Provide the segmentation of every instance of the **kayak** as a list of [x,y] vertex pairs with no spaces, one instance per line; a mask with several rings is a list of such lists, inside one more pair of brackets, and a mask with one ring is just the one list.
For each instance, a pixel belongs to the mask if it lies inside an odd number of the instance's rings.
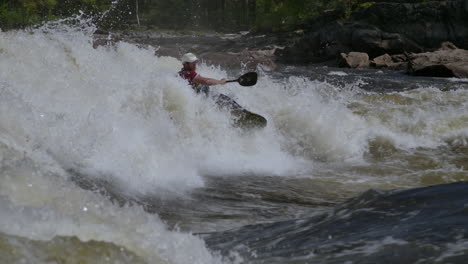
[[264,128],[267,124],[267,120],[262,116],[258,114],[249,111],[245,109],[234,100],[231,98],[223,94],[221,94],[217,96],[216,95],[215,100],[216,104],[221,108],[229,111],[234,118],[234,126],[239,127],[245,129],[257,129]]

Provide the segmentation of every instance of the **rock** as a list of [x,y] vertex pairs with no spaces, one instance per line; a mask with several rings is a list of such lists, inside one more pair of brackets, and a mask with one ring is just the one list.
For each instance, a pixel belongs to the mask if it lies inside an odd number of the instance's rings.
[[355,68],[364,68],[369,66],[369,58],[368,54],[359,52],[351,52],[347,54],[341,52],[341,57],[342,59],[340,63],[340,66],[344,67]]
[[93,34],[98,35],[108,35],[110,34],[109,31],[108,31],[101,29],[96,29],[93,33]]
[[444,65],[453,75],[454,77],[461,78],[468,78],[468,60],[463,61],[450,63]]
[[468,50],[459,49],[454,45],[450,43],[444,43],[441,48],[436,51],[416,54],[411,54],[409,57],[409,61],[408,72],[413,75],[422,76],[443,77],[447,77],[468,78]]
[[391,56],[387,54],[384,54],[384,55],[374,58],[370,63],[372,67],[378,68],[382,68],[389,67],[389,65],[393,64],[393,61]]
[[[434,1],[426,1],[418,3],[379,1],[367,8],[352,14],[349,20],[345,22],[333,21],[338,19],[317,19],[312,22],[302,36],[292,45],[276,53],[279,62],[298,64],[316,63],[340,59],[340,53],[359,52],[365,52],[372,58],[378,57],[385,54],[393,55],[407,53],[419,53],[437,48],[442,42],[447,40],[464,49],[468,49],[468,0]],[[394,61],[392,62],[401,62],[398,67],[404,67],[404,60]]]
[[453,50],[458,49],[454,44],[448,41],[442,43],[440,48],[438,49],[441,50]]
[[418,3],[408,3],[411,1],[404,1],[407,3],[400,3],[385,1],[380,2],[353,14],[351,20],[359,21],[373,25],[385,32],[397,33],[410,39],[418,45],[431,49],[439,47],[443,41],[449,41],[462,48],[468,49],[468,0],[452,0],[450,1],[426,1]]
[[406,38],[399,34],[393,33],[384,32],[377,28],[369,26],[369,27],[361,29],[357,29],[352,32],[351,42],[351,46],[354,51],[359,51],[368,53],[372,57],[376,57],[387,53],[392,54],[397,54],[409,50],[416,52],[422,51],[422,48],[410,40]]
[[391,56],[393,62],[397,63],[400,62],[405,62],[405,64],[408,60],[408,56],[405,52],[404,54],[396,54]]
[[310,32],[292,46],[284,49],[283,51],[278,53],[280,62],[289,63],[298,63],[300,64],[321,62],[329,60],[335,60],[340,57],[340,53],[348,53],[352,51],[366,53],[372,58],[385,54],[400,54],[407,51],[412,52],[420,52],[424,50],[421,47],[409,39],[399,34],[384,32],[374,26],[357,22],[346,23],[334,22],[314,32]]
[[389,54],[385,54],[383,55],[375,58],[370,62],[370,66],[371,66],[375,68],[387,68],[397,70],[407,69],[407,64],[405,55],[402,54],[391,56]]

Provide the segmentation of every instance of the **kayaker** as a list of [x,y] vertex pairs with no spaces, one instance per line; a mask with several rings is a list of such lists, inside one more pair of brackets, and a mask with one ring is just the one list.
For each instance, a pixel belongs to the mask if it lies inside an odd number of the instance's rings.
[[224,79],[218,80],[216,79],[203,77],[196,72],[196,68],[198,59],[193,53],[187,53],[182,56],[181,60],[182,60],[183,67],[179,73],[181,77],[187,80],[194,90],[198,93],[201,91],[208,95],[208,86],[215,85],[224,85],[227,81]]

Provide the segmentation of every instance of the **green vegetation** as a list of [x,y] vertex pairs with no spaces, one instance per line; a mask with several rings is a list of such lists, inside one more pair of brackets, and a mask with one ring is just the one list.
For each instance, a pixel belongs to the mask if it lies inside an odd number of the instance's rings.
[[373,5],[374,4],[376,3],[374,2],[365,2],[360,4],[359,3],[359,7],[363,8],[367,8]]
[[[0,0],[0,28],[4,30],[14,28],[20,28],[57,18],[65,18],[80,11],[87,15],[92,16],[99,27],[106,29],[115,28],[125,28],[139,26],[146,28],[181,30],[203,30],[228,31],[250,30],[265,31],[288,31],[302,28],[311,21],[320,17],[325,17],[330,20],[348,19],[354,11],[371,6],[380,0],[370,2],[361,0],[117,0],[112,4],[113,0]],[[426,0],[404,0],[408,2],[421,2]],[[389,2],[400,2],[403,0],[394,0]],[[106,10],[106,16],[100,15]]]
[[81,11],[90,14],[96,13],[108,9],[110,6],[110,0],[0,0],[0,27],[2,30],[6,30],[14,28],[24,28],[24,27],[55,19],[68,17]]
[[142,11],[140,15],[143,24],[155,26],[161,28],[183,29],[188,28],[211,29],[218,31],[229,31],[248,30],[253,29],[261,31],[278,31],[293,30],[298,28],[325,12],[333,11],[334,19],[346,18],[346,14],[350,14],[352,10],[356,9],[360,7],[369,6],[374,3],[357,0],[244,0],[193,0],[189,1],[183,0],[138,0],[140,6]]

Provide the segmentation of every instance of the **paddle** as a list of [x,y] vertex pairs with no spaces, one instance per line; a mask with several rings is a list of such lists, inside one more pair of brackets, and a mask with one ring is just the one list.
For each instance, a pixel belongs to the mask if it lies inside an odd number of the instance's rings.
[[256,84],[257,82],[257,73],[255,72],[249,72],[239,77],[238,79],[234,80],[229,80],[225,82],[238,82],[240,85],[245,86],[252,86]]

